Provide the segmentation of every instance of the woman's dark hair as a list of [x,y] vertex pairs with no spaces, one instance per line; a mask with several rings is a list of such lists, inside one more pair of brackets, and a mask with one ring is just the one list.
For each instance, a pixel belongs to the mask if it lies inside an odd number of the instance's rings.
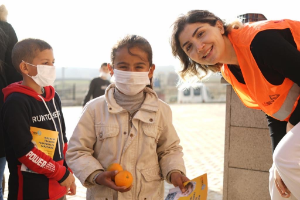
[[[203,65],[192,60],[188,57],[181,47],[179,40],[179,35],[184,29],[187,24],[199,23],[207,23],[212,26],[216,25],[217,21],[221,21],[223,24],[225,32],[224,35],[228,34],[227,26],[226,26],[224,21],[223,21],[218,17],[212,13],[206,10],[191,10],[185,15],[181,16],[177,18],[173,25],[173,29],[171,38],[171,42],[172,52],[174,57],[178,57],[182,65],[182,69],[179,73],[181,77],[185,80],[185,77],[190,76],[197,76],[200,80],[207,75],[209,69],[214,72],[220,71],[222,64],[218,63],[219,64],[209,66]],[[199,69],[203,70],[205,74],[204,76],[200,76]]]
[[[124,47],[125,47],[129,50],[128,51],[129,54],[135,56],[139,56],[134,54],[130,51],[131,48],[136,47],[137,47],[146,53],[147,53],[148,57],[148,61],[151,67],[152,63],[152,59],[153,55],[151,46],[149,42],[144,38],[140,36],[136,35],[127,35],[116,43],[113,47],[111,51],[111,60],[112,64],[114,64],[115,56],[116,56],[116,52]],[[147,86],[150,87],[152,90],[152,77],[150,80],[151,84]]]

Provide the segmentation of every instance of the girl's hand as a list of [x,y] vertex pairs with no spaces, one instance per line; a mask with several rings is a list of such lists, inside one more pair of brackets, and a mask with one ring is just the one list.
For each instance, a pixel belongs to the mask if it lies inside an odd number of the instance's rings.
[[186,190],[183,184],[185,182],[189,181],[189,179],[185,176],[183,175],[179,172],[173,172],[171,175],[171,182],[176,188],[178,185],[181,190],[183,194]]
[[285,198],[289,198],[291,193],[288,188],[287,188],[285,184],[282,180],[276,168],[274,170],[275,181],[274,179],[275,183],[275,184],[277,188],[277,189],[282,197]]
[[126,192],[130,190],[133,187],[131,186],[127,188],[125,187],[121,187],[114,185],[116,184],[112,181],[112,177],[113,177],[119,172],[117,171],[105,171],[98,175],[98,176],[95,181],[96,181],[97,184],[106,186],[116,191],[122,192]]

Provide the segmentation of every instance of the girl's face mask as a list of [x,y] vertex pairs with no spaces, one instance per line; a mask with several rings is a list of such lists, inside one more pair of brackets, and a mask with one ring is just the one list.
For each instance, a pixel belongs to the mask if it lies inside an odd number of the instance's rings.
[[35,65],[28,63],[24,61],[22,61],[29,65],[36,67],[37,67],[37,74],[36,76],[32,76],[28,75],[30,77],[40,86],[43,87],[53,85],[54,82],[56,78],[56,71],[54,66],[46,65]]
[[148,76],[149,72],[139,72],[125,71],[114,69],[115,84],[118,90],[124,94],[130,96],[136,95],[137,94],[143,90],[146,86],[150,84],[150,81]]

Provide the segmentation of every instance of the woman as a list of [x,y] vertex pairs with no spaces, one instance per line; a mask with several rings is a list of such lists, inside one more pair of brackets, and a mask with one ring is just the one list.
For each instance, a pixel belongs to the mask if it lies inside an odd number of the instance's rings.
[[[231,24],[225,24],[221,19],[210,12],[205,10],[193,10],[182,16],[177,19],[174,24],[171,40],[173,55],[179,58],[183,66],[181,73],[183,79],[192,76],[196,76],[201,79],[210,71],[215,72],[221,72],[224,78],[230,83],[246,107],[263,110],[266,114],[271,137],[273,150],[288,131],[300,121],[300,107],[298,103],[300,91],[300,79],[299,75],[300,57],[300,29],[300,22],[290,20],[270,21],[256,22],[245,26],[239,22],[235,22]],[[285,185],[279,175],[281,169],[274,169],[275,181],[270,181],[270,191],[272,199],[278,199],[292,197],[299,191],[288,191],[295,185]],[[273,190],[274,182],[279,192]],[[269,173],[273,179],[273,172]],[[200,74],[204,71],[204,75]]]

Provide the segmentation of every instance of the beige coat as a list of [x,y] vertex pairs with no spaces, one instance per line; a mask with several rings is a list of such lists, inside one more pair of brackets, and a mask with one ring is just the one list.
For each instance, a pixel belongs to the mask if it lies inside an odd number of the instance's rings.
[[[150,88],[145,88],[146,97],[141,107],[132,120],[132,127],[129,133],[129,113],[117,104],[113,94],[115,85],[111,84],[107,89],[105,95],[90,101],[86,106],[70,140],[66,158],[68,165],[79,179],[83,185],[87,187],[87,199],[108,200],[162,200],[164,196],[164,181],[171,170],[179,170],[185,174],[185,168],[183,158],[182,148],[179,144],[180,141],[172,123],[172,115],[170,107],[159,99],[155,93]],[[110,164],[115,162],[120,163],[124,169],[130,171],[133,176],[133,186],[130,191],[123,193],[117,192],[107,187],[94,184],[87,182],[87,178],[96,170],[102,169],[105,170]]]

